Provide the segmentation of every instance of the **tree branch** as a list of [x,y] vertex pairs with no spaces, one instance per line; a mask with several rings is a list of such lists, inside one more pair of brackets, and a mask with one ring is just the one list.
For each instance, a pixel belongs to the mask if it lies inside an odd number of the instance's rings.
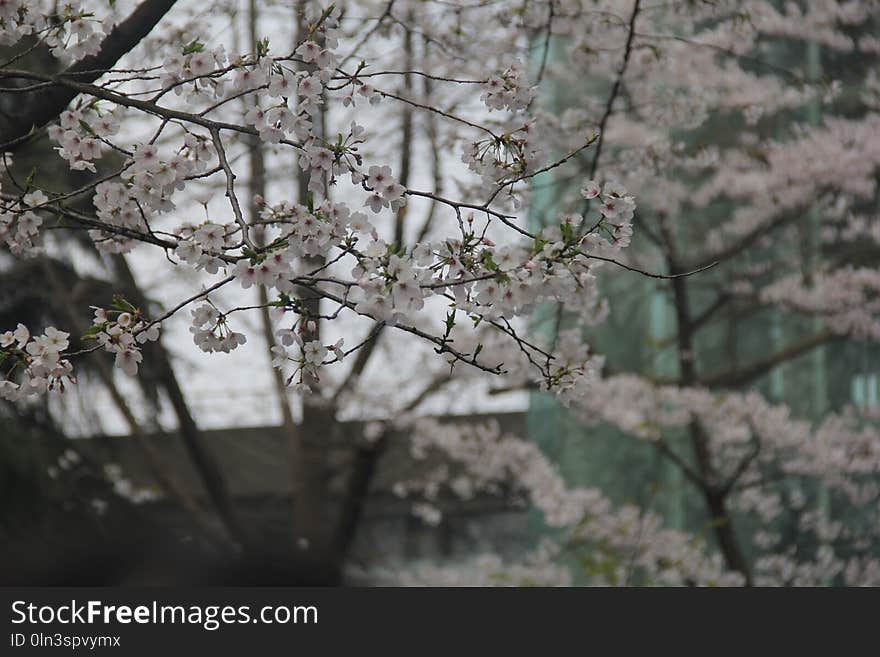
[[832,340],[844,337],[826,329],[801,339],[774,353],[762,358],[756,359],[747,365],[700,377],[700,384],[710,387],[736,387],[748,384],[777,366]]

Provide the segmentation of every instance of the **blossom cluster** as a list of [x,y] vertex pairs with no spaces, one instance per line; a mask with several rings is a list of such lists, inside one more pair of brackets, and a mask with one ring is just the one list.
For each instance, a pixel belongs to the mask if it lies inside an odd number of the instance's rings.
[[519,62],[513,61],[499,74],[491,76],[484,84],[484,91],[480,99],[488,107],[493,110],[503,110],[518,111],[526,109],[532,100],[535,92],[534,88],[530,86],[528,78]]
[[880,270],[869,268],[855,268],[847,266],[828,273],[814,273],[808,285],[801,275],[794,274],[781,278],[760,290],[759,297],[763,303],[777,305],[820,317],[827,326],[838,334],[875,341],[880,340]]
[[57,151],[62,158],[68,161],[71,170],[88,170],[96,173],[96,167],[93,161],[101,158],[107,148],[105,140],[119,131],[119,120],[115,113],[109,112],[96,116],[90,124],[85,119],[86,113],[81,110],[65,110],[59,117],[59,123],[52,125],[46,130],[50,140],[58,144]]
[[41,335],[32,335],[29,329],[21,323],[13,330],[8,330],[0,334],[0,373],[3,377],[0,381],[0,397],[9,401],[16,401],[30,396],[44,394],[50,390],[64,391],[65,383],[74,383],[72,363],[61,355],[69,346],[69,334],[49,325]]
[[211,304],[204,304],[191,311],[192,323],[189,329],[193,336],[193,341],[203,352],[219,352],[228,353],[247,342],[246,335],[234,331],[229,328],[226,315],[222,314]]
[[101,348],[115,355],[114,364],[128,376],[135,376],[143,359],[140,346],[150,341],[156,341],[159,337],[159,324],[149,322],[142,316],[141,311],[117,295],[111,309],[94,308],[93,324],[85,334],[83,338],[94,339]]
[[46,194],[40,190],[34,190],[23,195],[21,199],[0,209],[0,236],[13,255],[30,255],[36,252],[38,245],[39,228],[43,223],[37,208],[48,201]]
[[529,179],[545,161],[545,155],[540,142],[536,137],[536,127],[531,120],[521,123],[512,123],[504,133],[473,142],[463,153],[461,158],[471,171],[480,176],[481,186],[480,191],[485,195],[492,195],[499,186],[512,188],[515,183]]
[[[739,574],[724,571],[717,556],[708,554],[705,546],[688,534],[663,527],[660,517],[631,505],[616,507],[596,488],[570,488],[546,455],[533,443],[503,433],[497,423],[482,425],[443,423],[432,420],[419,420],[412,426],[411,451],[417,461],[435,452],[441,453],[451,466],[442,465],[416,481],[402,482],[396,489],[401,496],[424,491],[418,482],[429,482],[428,499],[436,498],[442,486],[461,499],[468,499],[485,492],[496,494],[510,487],[523,493],[550,526],[564,530],[558,546],[545,546],[523,563],[502,565],[497,559],[490,562],[494,572],[487,580],[512,577],[522,569],[523,575],[541,562],[550,573],[561,546],[576,550],[591,546],[599,552],[584,557],[590,582],[601,585],[619,585],[632,577],[630,570],[637,569],[646,582],[671,585],[693,582],[708,585],[738,585],[741,581]],[[451,575],[451,570],[439,568],[407,573],[407,577],[426,578],[433,582]],[[436,521],[438,508],[418,501],[418,513]],[[592,572],[589,565],[591,558],[598,567]],[[610,569],[607,561],[616,561]]]
[[103,250],[115,252],[127,252],[136,244],[135,238],[126,237],[127,233],[112,233],[113,226],[141,233],[149,232],[151,219],[156,215],[172,211],[176,207],[171,196],[184,188],[186,179],[207,170],[211,149],[207,140],[192,134],[187,134],[179,151],[167,159],[162,157],[158,147],[149,143],[139,145],[127,162],[121,175],[122,182],[103,181],[96,186],[93,201],[99,219],[112,230],[99,229],[91,231],[91,235]]
[[46,14],[35,10],[27,0],[5,0],[0,6],[0,45],[11,45],[28,36],[39,36],[48,47],[55,58],[62,61],[71,62],[99,52],[107,31],[112,28],[112,21],[99,19],[84,8],[80,2],[68,2],[58,6],[53,12]]
[[[781,554],[775,549],[778,541],[774,528],[786,513],[795,515],[803,533],[815,535],[821,544],[848,546],[876,542],[876,523],[832,523],[815,498],[809,500],[804,493],[817,482],[857,509],[872,509],[880,499],[880,488],[875,481],[880,469],[880,435],[875,424],[852,413],[828,414],[817,424],[794,418],[788,406],[771,404],[756,393],[715,393],[705,389],[654,385],[635,375],[617,375],[597,382],[576,408],[581,418],[590,423],[607,422],[634,436],[669,448],[670,436],[696,422],[706,434],[712,476],[707,485],[731,491],[732,508],[761,522],[767,529],[755,532],[753,541],[762,555],[756,562],[756,576],[761,584],[818,584],[829,580],[849,567],[844,546],[841,553]],[[791,482],[785,489],[759,486],[770,472]],[[870,559],[861,565],[870,569]]]

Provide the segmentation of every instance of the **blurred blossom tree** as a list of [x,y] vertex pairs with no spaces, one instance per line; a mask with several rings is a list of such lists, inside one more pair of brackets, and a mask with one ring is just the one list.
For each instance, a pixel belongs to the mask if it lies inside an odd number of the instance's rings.
[[[354,538],[375,467],[392,430],[410,430],[414,460],[438,449],[456,464],[399,483],[400,494],[420,496],[414,510],[429,524],[440,517],[431,500],[446,486],[458,497],[508,490],[532,503],[558,531],[524,565],[483,558],[470,570],[404,573],[406,581],[565,583],[567,557],[576,556],[593,582],[699,584],[880,583],[877,553],[880,437],[868,418],[853,411],[802,421],[749,385],[783,363],[835,341],[877,340],[876,179],[880,157],[875,2],[667,2],[563,0],[528,2],[300,2],[265,9],[286,16],[267,39],[254,2],[248,8],[246,47],[213,28],[237,6],[164,0],[54,4],[11,0],[0,5],[0,43],[12,46],[0,64],[0,150],[5,174],[0,204],[0,235],[12,257],[70,260],[77,230],[116,265],[109,282],[124,283],[112,302],[98,303],[85,324],[49,270],[45,280],[68,314],[59,327],[19,323],[0,335],[0,397],[25,409],[69,387],[86,355],[135,377],[153,361],[226,532],[246,552],[255,541],[228,501],[222,474],[206,456],[165,351],[148,351],[166,324],[188,315],[193,342],[201,351],[231,353],[251,339],[266,341],[289,445],[294,501],[291,544],[280,549],[324,581],[334,581]],[[700,494],[711,537],[664,527],[659,515],[630,504],[615,506],[596,488],[570,486],[537,446],[488,426],[456,427],[412,418],[431,396],[478,389],[489,378],[498,392],[541,387],[586,420],[611,423],[659,451]],[[674,309],[673,368],[661,376],[626,366],[611,373],[585,339],[649,279]],[[709,358],[721,319],[767,313],[814,317],[785,343],[768,339]],[[733,507],[754,511],[770,527],[784,514],[819,539],[812,551],[789,551],[772,529],[755,535],[765,553],[752,559],[730,518]],[[134,250],[155,253],[153,267],[188,272],[191,289],[161,308],[139,291],[125,257]],[[36,167],[22,171],[17,158],[44,137],[83,183],[61,192]],[[358,451],[340,506],[328,503],[326,444],[331,437],[343,439]],[[851,527],[812,507],[817,500],[779,482],[817,480],[837,503],[865,510]],[[839,81],[818,74],[825,58],[841,69]],[[246,336],[247,314],[258,316],[263,331]],[[785,55],[813,52],[807,71]],[[364,425],[342,424],[349,417],[380,418]]]

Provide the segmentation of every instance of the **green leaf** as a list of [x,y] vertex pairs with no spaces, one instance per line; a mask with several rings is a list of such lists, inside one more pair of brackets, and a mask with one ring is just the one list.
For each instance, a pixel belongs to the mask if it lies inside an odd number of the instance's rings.
[[490,251],[486,250],[481,252],[481,260],[484,265],[488,269],[496,272],[499,270],[499,266],[495,262],[492,255]]
[[449,312],[446,317],[445,324],[447,332],[451,331],[455,324],[455,312]]
[[82,334],[81,339],[85,340],[88,339],[95,339],[98,334],[102,331],[105,325],[104,323],[92,326]]
[[281,248],[287,248],[289,245],[289,240],[285,238],[279,237],[266,247],[269,251]]
[[118,310],[131,313],[136,313],[138,312],[137,308],[130,303],[120,294],[116,294],[113,298],[112,308]]
[[94,136],[95,134],[94,130],[91,127],[87,122],[81,119],[80,118],[79,123],[79,124],[82,129],[89,134]]
[[564,242],[569,243],[573,241],[574,235],[574,229],[571,223],[567,222],[561,222],[560,227]]
[[269,37],[265,37],[259,41],[257,45],[257,53],[259,59],[267,55],[269,51]]
[[187,55],[204,51],[205,44],[196,39],[187,44],[183,49],[183,55]]

